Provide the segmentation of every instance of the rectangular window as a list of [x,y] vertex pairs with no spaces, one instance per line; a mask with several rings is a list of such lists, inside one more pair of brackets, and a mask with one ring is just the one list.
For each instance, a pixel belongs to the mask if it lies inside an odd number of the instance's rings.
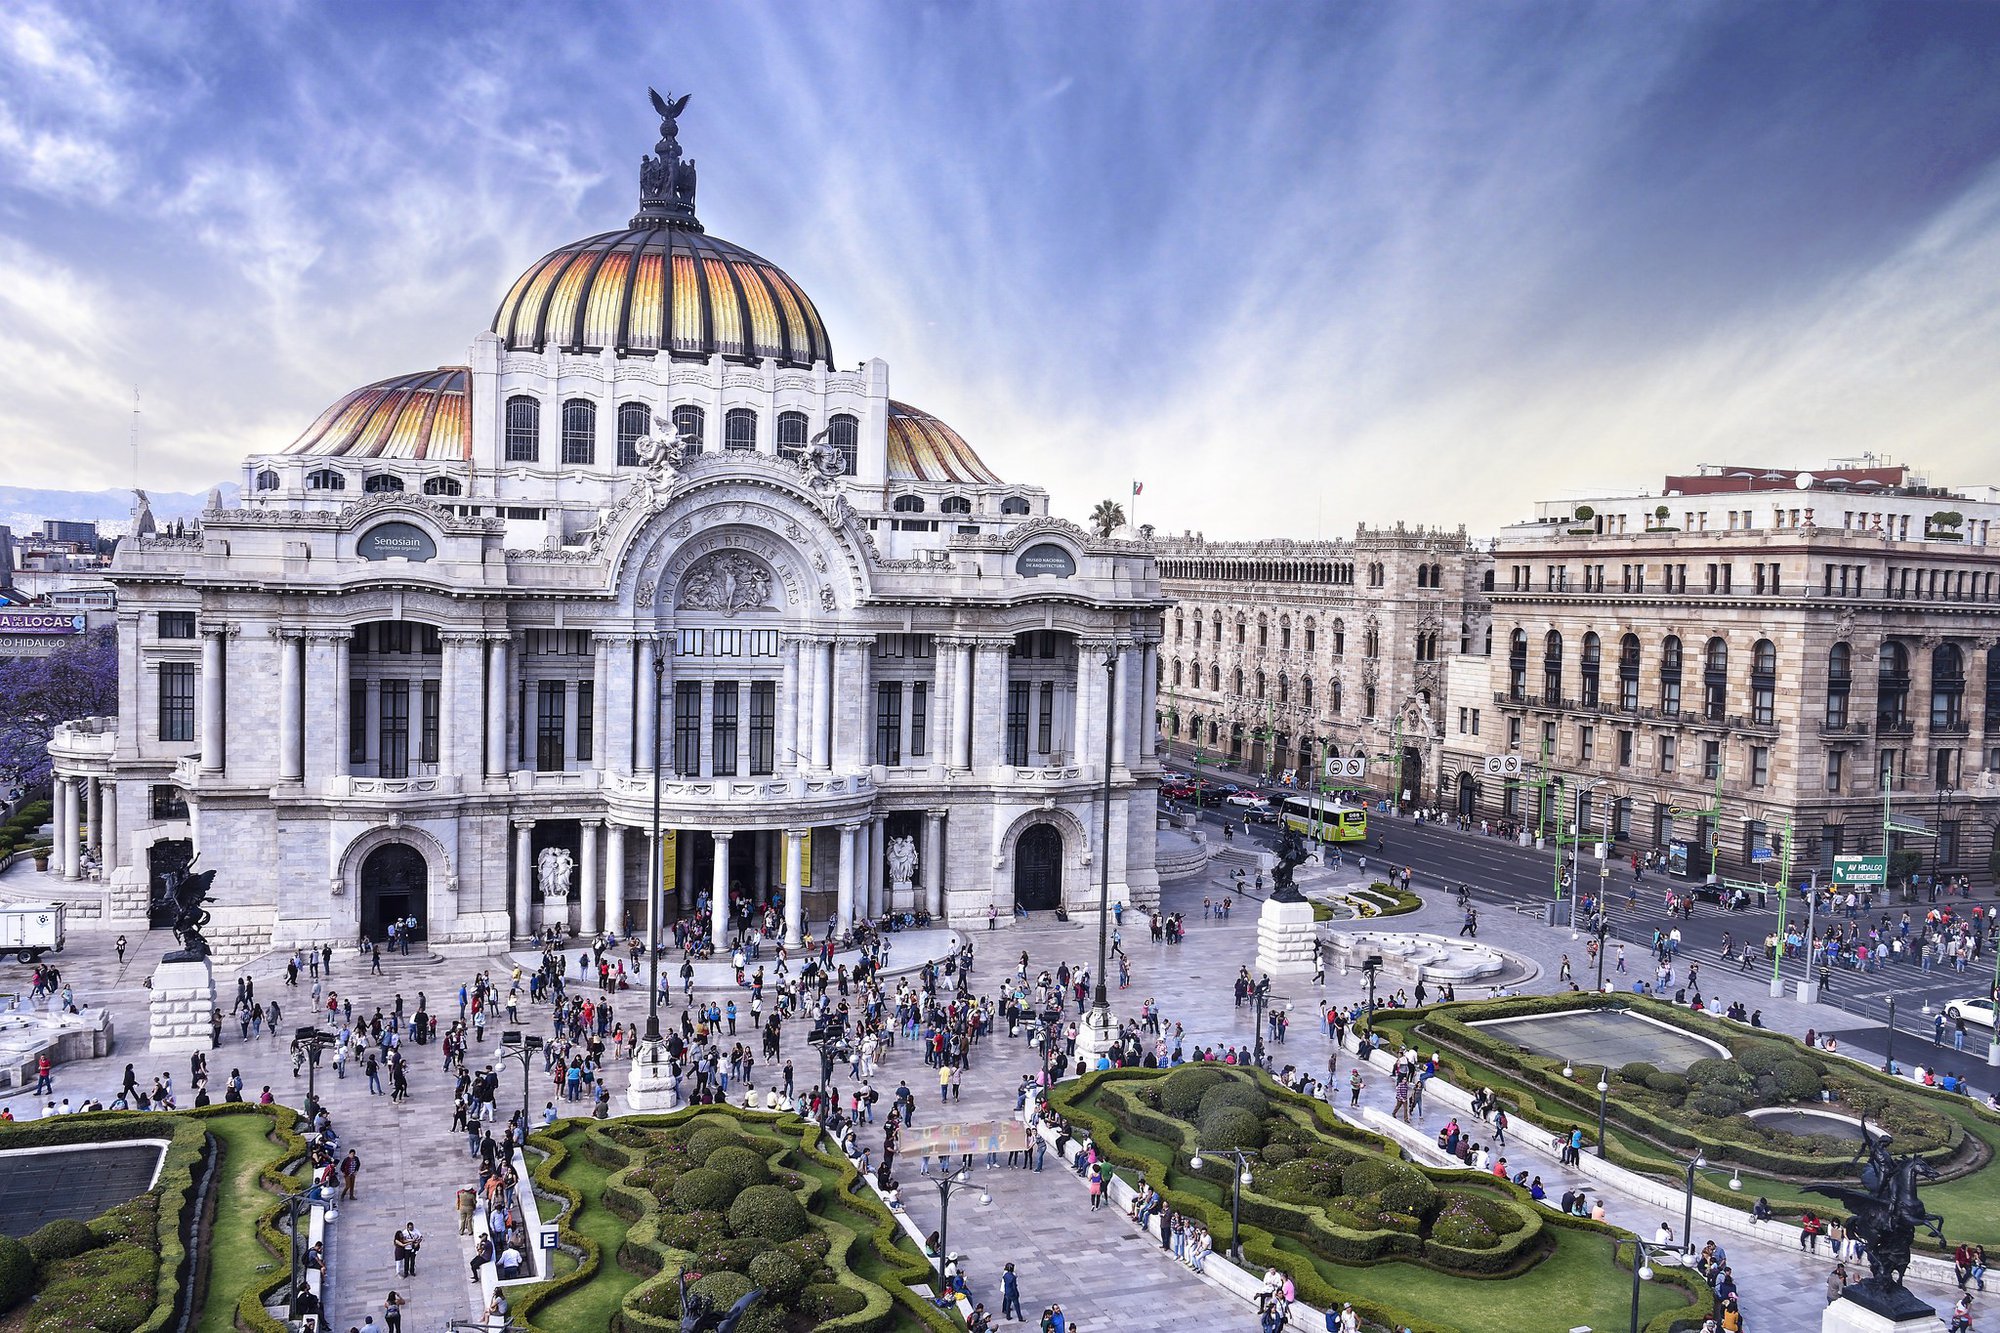
[[171,784],[157,784],[150,788],[152,817],[160,821],[175,821],[186,820],[189,814],[184,795],[180,788]]
[[1055,706],[1054,682],[1043,682],[1040,688],[1040,704],[1038,722],[1037,751],[1045,756],[1053,750],[1053,725]]
[[769,775],[775,772],[775,749],[776,683],[771,681],[751,682],[749,704],[749,773],[754,776]]
[[401,679],[388,679],[379,683],[377,719],[377,776],[385,778],[404,778],[408,776],[409,709],[409,681]]
[[1677,768],[1677,738],[1670,734],[1662,734],[1658,740],[1658,768],[1660,772],[1672,774]]
[[1007,763],[1024,767],[1028,761],[1028,721],[1030,685],[1026,682],[1009,682],[1006,727]]
[[1828,792],[1837,794],[1842,790],[1844,774],[1844,752],[1837,750],[1829,750],[1826,757],[1825,774],[1825,788]]
[[1936,843],[1938,866],[1944,870],[1957,866],[1959,858],[1959,821],[1948,820],[1939,823]]
[[902,684],[898,682],[880,682],[877,687],[875,763],[884,767],[901,764],[902,701]]
[[160,693],[159,700],[159,736],[162,741],[191,741],[195,739],[195,716],[196,666],[192,663],[162,663],[159,672]]
[[1508,720],[1508,731],[1507,742],[1510,748],[1518,748],[1521,741],[1521,718],[1511,717]]
[[1580,757],[1585,763],[1594,759],[1594,726],[1580,726],[1579,731],[1579,751]]
[[1472,711],[1472,725],[1471,730],[1473,735],[1480,735],[1480,718],[1481,710],[1475,707]]
[[730,629],[718,629],[710,632],[710,654],[716,656],[740,656],[741,631]]
[[422,681],[421,692],[420,744],[419,763],[436,764],[440,762],[440,708],[441,704],[440,681],[433,679]]
[[1542,727],[1542,747],[1544,752],[1548,754],[1554,754],[1557,747],[1557,724],[1553,722],[1543,722]]
[[916,682],[911,685],[910,707],[909,752],[913,756],[928,754],[927,743],[928,682]]
[[350,764],[366,763],[368,726],[367,684],[365,680],[351,679],[349,685],[348,743]]
[[755,630],[747,632],[749,641],[748,650],[750,656],[777,657],[779,650],[779,633],[774,630]]
[[564,766],[564,746],[567,696],[566,682],[559,680],[543,680],[536,684],[536,766],[539,772],[561,771]]
[[719,777],[735,776],[738,772],[739,716],[739,687],[736,681],[718,681],[712,686],[711,732],[711,752],[712,774]]
[[1458,711],[1458,730],[1460,735],[1469,734],[1469,707],[1460,707]]
[[576,688],[576,758],[580,761],[589,761],[593,758],[594,746],[594,681],[579,681]]
[[675,682],[673,701],[673,757],[674,771],[681,776],[700,776],[701,709],[702,704],[700,683],[691,681]]
[[1622,767],[1630,767],[1633,761],[1634,741],[1634,733],[1627,731],[1619,731],[1618,736],[1618,764]]
[[1702,776],[1706,780],[1712,781],[1719,776],[1721,769],[1721,743],[1717,740],[1703,740]]
[[1751,747],[1750,783],[1754,787],[1761,788],[1769,785],[1769,760],[1770,752],[1768,747]]
[[517,766],[525,768],[528,762],[531,730],[530,723],[530,682],[524,678],[520,682],[517,690],[515,736],[517,742],[515,760]]
[[158,637],[162,639],[179,639],[190,640],[197,637],[196,620],[196,613],[192,611],[162,611],[158,617]]
[[682,629],[677,631],[676,642],[676,654],[680,656],[699,656],[704,654],[704,631],[699,629]]

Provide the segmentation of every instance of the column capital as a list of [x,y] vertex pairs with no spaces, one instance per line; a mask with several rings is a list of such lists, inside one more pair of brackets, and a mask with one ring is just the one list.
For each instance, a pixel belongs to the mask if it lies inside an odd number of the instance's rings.
[[831,641],[839,648],[845,649],[866,648],[872,649],[876,645],[878,636],[872,633],[867,635],[848,634],[834,636]]
[[731,839],[733,830],[727,830],[720,829],[711,831],[711,835],[714,841],[719,844],[727,844]]
[[785,837],[797,840],[805,838],[811,833],[811,828],[788,828],[781,830]]
[[932,821],[942,821],[948,813],[948,808],[942,807],[931,807],[924,811],[926,818]]
[[213,621],[203,620],[200,625],[200,633],[204,636],[235,638],[242,633],[242,623],[235,621]]
[[532,830],[538,822],[535,818],[514,818],[510,820],[512,827],[518,832]]
[[267,634],[269,638],[282,642],[304,641],[308,636],[308,631],[303,627],[294,626],[272,625],[267,628]]
[[608,821],[600,817],[587,817],[580,820],[580,826],[586,829],[595,829],[605,826]]
[[859,833],[865,825],[864,821],[840,823],[839,828],[844,835],[853,835]]
[[354,630],[346,628],[309,628],[304,633],[307,642],[317,644],[346,644],[354,638]]
[[483,630],[440,630],[439,637],[442,642],[448,644],[477,644],[485,642],[491,636]]

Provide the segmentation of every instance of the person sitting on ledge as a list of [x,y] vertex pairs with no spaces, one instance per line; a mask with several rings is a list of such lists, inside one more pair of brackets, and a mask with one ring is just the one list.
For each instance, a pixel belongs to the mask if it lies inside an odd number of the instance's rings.
[[1766,1222],[1772,1220],[1774,1214],[1767,1198],[1763,1196],[1759,1196],[1754,1204],[1751,1219],[1753,1223]]

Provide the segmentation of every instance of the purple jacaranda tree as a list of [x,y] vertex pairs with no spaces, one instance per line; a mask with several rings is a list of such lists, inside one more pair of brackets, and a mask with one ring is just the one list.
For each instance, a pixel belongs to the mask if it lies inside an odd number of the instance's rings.
[[116,631],[104,627],[67,642],[47,656],[26,656],[0,662],[0,775],[12,774],[12,783],[33,792],[49,783],[52,772],[48,746],[57,724],[82,717],[114,713],[118,707]]

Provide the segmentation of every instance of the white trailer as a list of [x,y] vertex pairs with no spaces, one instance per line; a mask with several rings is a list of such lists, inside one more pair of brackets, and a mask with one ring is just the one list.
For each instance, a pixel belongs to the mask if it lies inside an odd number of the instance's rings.
[[66,941],[66,905],[61,903],[0,905],[0,955],[11,951],[21,962],[35,962],[46,952],[61,952]]

